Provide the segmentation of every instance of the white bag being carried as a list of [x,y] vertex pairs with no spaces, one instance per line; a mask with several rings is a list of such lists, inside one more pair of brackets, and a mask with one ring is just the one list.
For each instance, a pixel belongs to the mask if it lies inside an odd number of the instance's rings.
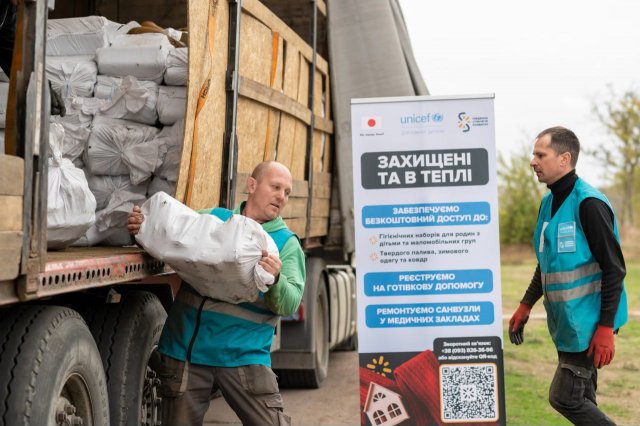
[[268,286],[274,283],[274,276],[266,272],[258,263],[262,256],[262,250],[278,256],[278,250],[273,240],[256,221],[240,215],[233,215],[225,223],[213,215],[200,215],[163,192],[158,192],[140,207],[145,218],[136,239],[150,255],[170,265],[181,278],[187,282],[203,296],[232,303],[237,303],[256,300],[261,292],[268,292]]
[[64,136],[64,130],[60,124],[52,123],[49,142],[52,155],[49,159],[48,180],[47,235],[48,249],[60,249],[69,245],[83,235],[95,221],[95,215],[96,201],[89,188],[83,171],[75,167],[70,160],[62,157],[62,140]]
[[51,83],[52,88],[64,99],[72,97],[92,97],[94,88],[97,78],[97,66],[92,56],[66,56],[58,57],[52,56],[46,58],[46,74]]

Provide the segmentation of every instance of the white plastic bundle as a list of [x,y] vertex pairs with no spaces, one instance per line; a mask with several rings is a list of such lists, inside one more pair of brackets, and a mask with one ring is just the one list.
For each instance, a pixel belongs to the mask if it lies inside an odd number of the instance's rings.
[[170,181],[159,176],[154,176],[151,180],[148,187],[147,192],[147,197],[150,198],[157,193],[162,192],[174,197],[176,191],[177,183],[176,181]]
[[119,192],[127,192],[133,194],[134,199],[144,199],[147,189],[147,184],[134,185],[128,175],[116,176],[99,176],[89,175],[87,178],[89,187],[96,199],[96,210],[102,210],[106,208],[113,194]]
[[157,167],[164,153],[158,144],[148,144],[156,135],[158,130],[154,127],[137,124],[131,125],[95,125],[95,120],[88,145],[85,151],[84,162],[90,173],[94,175],[131,175],[131,180],[136,184],[141,182],[138,171],[152,173]]
[[95,215],[96,201],[89,188],[83,171],[75,167],[70,160],[62,156],[62,139],[64,135],[64,130],[60,124],[52,123],[49,142],[50,146],[51,156],[48,161],[47,236],[48,248],[59,249],[66,247],[83,235],[95,221]]
[[[91,246],[99,244],[103,245],[118,246],[133,244],[133,239],[127,228],[128,216],[132,210],[134,205],[141,205],[146,199],[145,195],[146,189],[146,185],[135,186],[131,185],[122,185],[109,194],[106,193],[106,188],[101,188],[102,194],[98,193],[99,197],[108,197],[106,200],[106,206],[96,212],[96,219],[94,225],[87,230],[83,237],[73,243],[76,246]],[[96,185],[96,179],[105,178],[101,184],[108,182],[108,177],[90,177],[90,185]],[[119,178],[127,178],[125,177],[114,177],[112,183],[117,184]],[[100,199],[101,206],[105,204],[105,199]],[[123,179],[120,183],[125,182]]]
[[[121,79],[118,78],[108,83],[104,78],[95,87],[102,85],[100,95],[106,95],[108,90],[105,84],[111,83],[112,92],[105,98],[110,101],[100,108],[100,114],[114,118],[119,118],[129,120],[140,123],[152,125],[156,123],[158,116],[157,104],[158,102],[158,85],[152,81],[140,81],[132,76],[128,76]],[[97,93],[95,97],[100,97]]]
[[8,99],[9,83],[0,82],[0,128],[4,129],[6,125],[6,112]]
[[187,88],[183,86],[159,86],[159,89],[157,103],[157,110],[159,121],[164,125],[171,125],[185,117],[186,109]]
[[166,64],[166,70],[164,76],[164,84],[171,86],[186,86],[188,81],[188,48],[175,48],[169,51]]
[[[184,133],[184,119],[182,119],[171,126],[164,127],[160,132],[156,138],[165,146],[165,153],[161,160],[161,162],[154,172],[154,175],[159,176],[174,183],[174,191],[181,159],[181,155]],[[164,191],[168,193],[169,191]]]
[[89,128],[93,119],[93,115],[85,113],[84,103],[87,101],[92,102],[96,98],[70,98],[65,101],[66,113],[64,117],[57,115],[51,117],[51,122],[60,124],[64,127],[63,156],[73,161],[80,157],[83,153],[87,145],[90,134]]
[[165,35],[158,33],[148,33],[135,35],[121,35],[115,38],[110,47],[96,50],[96,60],[100,74],[118,77],[133,76],[140,80],[154,81],[159,84],[162,82],[168,53],[173,48]]
[[152,256],[167,263],[186,281],[198,291],[201,295],[233,303],[237,303],[256,300],[261,292],[268,292],[268,286],[274,283],[274,277],[263,269],[258,263],[264,250],[271,254],[278,254],[278,250],[273,240],[256,221],[240,215],[234,215],[224,223],[214,215],[200,215],[166,194],[159,191],[140,207],[145,218],[136,239]]
[[97,78],[97,67],[91,56],[52,56],[46,58],[46,73],[47,77],[51,83],[52,88],[64,98],[77,97],[91,97]]
[[141,27],[139,23],[135,21],[131,21],[125,24],[118,23],[113,21],[108,20],[105,29],[107,34],[108,42],[109,42],[108,47],[119,36],[128,34],[129,30],[133,28]]
[[108,46],[106,26],[108,22],[106,18],[98,16],[90,16],[86,17],[61,19],[51,19],[47,20],[47,39],[46,43],[47,55],[54,56],[87,55],[94,55],[96,49]]

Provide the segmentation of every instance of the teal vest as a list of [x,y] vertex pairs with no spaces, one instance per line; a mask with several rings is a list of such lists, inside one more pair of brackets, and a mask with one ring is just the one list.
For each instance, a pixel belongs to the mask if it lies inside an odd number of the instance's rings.
[[[579,178],[570,194],[551,218],[552,194],[548,194],[542,199],[537,225],[534,234],[534,245],[537,258],[540,265],[543,293],[549,331],[558,351],[579,352],[587,350],[599,321],[601,302],[601,288],[602,270],[590,250],[580,222],[579,213],[580,203],[587,198],[596,198],[604,202],[611,208],[609,201],[603,194]],[[627,323],[627,308],[626,293],[623,282],[623,288],[617,312],[614,321],[614,330]],[[616,221],[614,215],[614,233],[619,242],[619,237]]]
[[[190,285],[183,281],[170,311],[161,336],[158,349],[161,353],[176,359],[202,365],[225,367],[236,367],[246,365],[271,365],[270,351],[278,316],[268,309],[262,293],[257,301],[249,303],[232,304],[200,296]],[[288,240],[296,234],[286,228],[268,234],[274,239],[280,252]],[[216,208],[210,213],[225,221],[234,213],[228,209]]]

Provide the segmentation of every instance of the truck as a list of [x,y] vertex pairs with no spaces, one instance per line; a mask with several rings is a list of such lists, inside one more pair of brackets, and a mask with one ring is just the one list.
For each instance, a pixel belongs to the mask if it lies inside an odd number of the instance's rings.
[[57,251],[47,250],[47,157],[51,95],[45,72],[48,19],[98,15],[116,22],[151,21],[160,27],[183,28],[188,35],[188,76],[185,124],[175,198],[194,209],[221,206],[232,207],[246,198],[244,184],[254,166],[263,160],[277,160],[290,168],[294,181],[290,200],[282,215],[291,230],[298,235],[306,255],[307,282],[299,312],[281,322],[274,338],[272,361],[282,386],[319,387],[327,375],[330,349],[353,349],[357,347],[350,131],[350,98],[361,97],[405,96],[428,94],[414,60],[398,1],[252,0],[134,0],[110,2],[91,0],[20,0],[6,116],[5,151],[0,156],[0,205],[5,207],[0,224],[0,424],[119,425],[159,425],[162,400],[159,391],[161,380],[149,363],[180,280],[168,265],[147,255],[140,247],[72,247]]

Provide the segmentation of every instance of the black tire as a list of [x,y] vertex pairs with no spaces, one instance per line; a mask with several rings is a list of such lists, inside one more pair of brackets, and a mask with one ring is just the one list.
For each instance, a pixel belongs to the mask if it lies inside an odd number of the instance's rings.
[[78,424],[72,422],[81,419],[84,426],[109,426],[109,407],[105,375],[99,353],[94,341],[81,316],[72,309],[53,306],[26,306],[0,311],[0,397],[0,425],[23,425],[38,426],[54,424]]
[[121,303],[100,305],[84,315],[97,344],[104,364],[111,410],[110,409],[111,426],[161,425],[161,402],[158,396],[159,383],[154,372],[148,365],[150,355],[157,345],[166,316],[165,310],[157,297],[150,292],[136,291],[122,294]]
[[326,277],[323,272],[317,275],[318,282],[315,302],[316,303],[313,321],[314,350],[313,354],[314,358],[314,367],[311,369],[284,369],[278,370],[279,382],[281,386],[291,388],[319,388],[327,376],[329,363],[329,323],[328,300],[326,285]]

